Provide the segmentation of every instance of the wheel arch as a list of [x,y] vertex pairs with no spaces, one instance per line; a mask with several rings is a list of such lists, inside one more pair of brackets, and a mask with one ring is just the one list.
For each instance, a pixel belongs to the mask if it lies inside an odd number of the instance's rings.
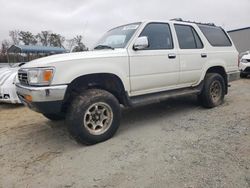
[[226,88],[225,89],[226,95],[228,92],[228,80],[226,71],[224,67],[222,66],[215,66],[208,68],[205,75],[208,73],[216,73],[220,74],[223,78],[225,83]]
[[89,74],[80,76],[76,78],[69,84],[65,95],[63,109],[62,109],[64,112],[67,111],[67,108],[76,95],[83,91],[87,89],[93,89],[93,88],[106,90],[107,91],[111,93],[118,99],[119,103],[125,105],[123,106],[128,106],[128,102],[127,91],[126,91],[123,83],[121,78],[118,76],[114,74],[110,73],[92,73],[94,74]]

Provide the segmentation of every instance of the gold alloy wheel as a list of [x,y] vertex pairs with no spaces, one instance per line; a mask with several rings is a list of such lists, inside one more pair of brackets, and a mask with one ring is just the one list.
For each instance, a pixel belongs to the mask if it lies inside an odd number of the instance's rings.
[[113,113],[111,107],[107,104],[102,102],[98,102],[91,105],[87,110],[84,116],[84,127],[88,130],[90,134],[95,135],[100,135],[106,132],[110,127],[113,121]]

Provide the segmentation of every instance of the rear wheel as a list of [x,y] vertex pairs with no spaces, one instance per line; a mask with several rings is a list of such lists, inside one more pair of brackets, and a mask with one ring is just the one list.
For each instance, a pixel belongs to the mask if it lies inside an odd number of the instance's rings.
[[203,90],[199,96],[200,101],[203,106],[207,108],[212,108],[217,106],[223,103],[224,98],[225,94],[226,87],[225,82],[223,78],[220,74],[216,73],[208,73],[205,77]]
[[75,98],[70,107],[66,116],[66,120],[70,134],[80,143],[85,144],[94,144],[105,141],[113,136],[117,130],[119,126],[120,122],[120,105],[117,99],[110,93],[106,91],[97,89],[91,89],[85,91]]

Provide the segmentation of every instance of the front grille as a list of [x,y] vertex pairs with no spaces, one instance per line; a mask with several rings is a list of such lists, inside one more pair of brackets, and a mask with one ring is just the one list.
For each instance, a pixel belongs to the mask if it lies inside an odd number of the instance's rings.
[[18,73],[18,78],[20,83],[26,85],[28,85],[28,73],[27,72],[23,70],[19,70]]
[[250,63],[250,59],[246,59],[248,63],[249,61]]

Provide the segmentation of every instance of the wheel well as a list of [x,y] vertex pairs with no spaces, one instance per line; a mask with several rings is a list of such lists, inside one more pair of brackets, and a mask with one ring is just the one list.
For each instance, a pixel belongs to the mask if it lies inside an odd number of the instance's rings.
[[226,89],[226,95],[228,92],[228,82],[227,75],[225,69],[221,66],[214,66],[216,67],[212,67],[208,69],[206,73],[216,73],[220,74],[223,78],[225,82],[226,86],[225,91]]
[[66,92],[64,100],[63,110],[61,111],[66,112],[68,106],[74,98],[77,95],[84,90],[93,88],[106,90],[107,91],[111,93],[117,98],[120,103],[126,106],[127,106],[127,95],[123,84],[120,78],[117,76],[113,74],[107,73],[100,73],[96,74],[92,74],[81,76],[73,80],[69,85]]

